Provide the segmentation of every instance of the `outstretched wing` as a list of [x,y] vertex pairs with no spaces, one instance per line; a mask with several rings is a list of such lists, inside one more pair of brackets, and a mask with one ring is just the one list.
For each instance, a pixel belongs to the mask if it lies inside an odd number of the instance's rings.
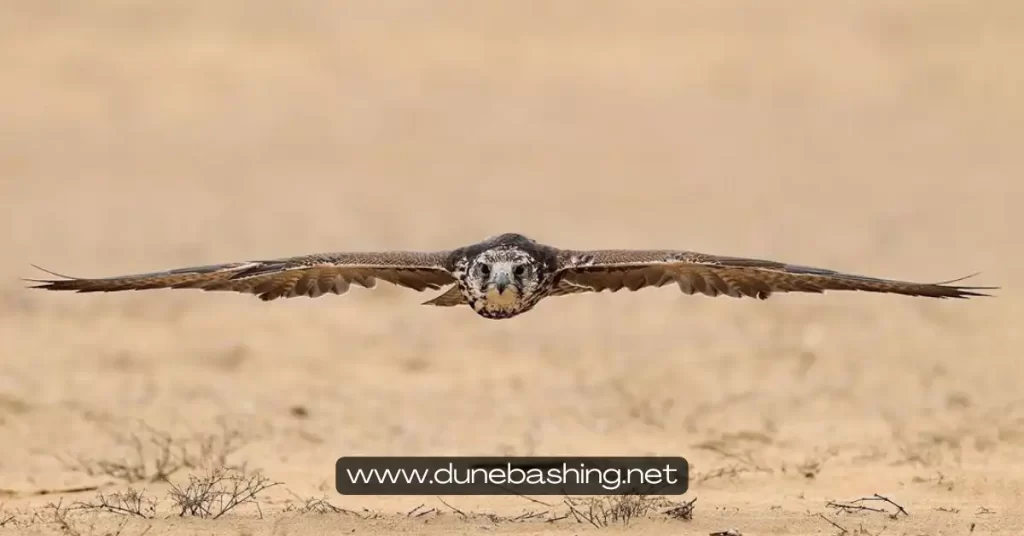
[[561,250],[557,258],[562,281],[597,292],[608,290],[614,292],[624,288],[634,291],[646,287],[659,287],[674,282],[684,294],[701,293],[710,296],[753,297],[764,299],[777,292],[801,292],[820,293],[831,290],[861,291],[941,298],[964,298],[989,295],[977,291],[995,289],[999,287],[972,287],[949,285],[963,279],[931,284],[874,278],[824,269],[763,260],[720,256],[684,251],[660,250],[606,250],[584,251]]
[[318,297],[327,293],[344,294],[353,283],[366,288],[374,288],[377,279],[414,290],[437,289],[456,281],[446,266],[446,260],[450,252],[398,252],[337,253],[317,254],[273,260],[243,262],[183,268],[159,272],[91,279],[70,277],[40,269],[63,279],[51,280],[27,280],[40,284],[32,287],[58,291],[93,292],[107,292],[167,288],[187,288],[211,291],[231,291],[254,294],[265,301],[302,296]]

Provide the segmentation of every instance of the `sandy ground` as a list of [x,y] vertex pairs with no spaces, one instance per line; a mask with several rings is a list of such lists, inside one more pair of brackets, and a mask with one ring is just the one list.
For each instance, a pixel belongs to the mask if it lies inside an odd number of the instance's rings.
[[[861,3],[649,2],[338,3],[249,1],[136,3],[105,1],[3,2],[0,19],[0,207],[6,230],[0,239],[0,533],[137,534],[500,533],[706,534],[731,528],[750,534],[838,534],[840,525],[851,534],[1020,534],[1024,529],[1024,395],[1021,390],[1022,254],[1024,11],[1018,1]],[[657,247],[769,258],[888,277],[935,281],[982,271],[976,283],[1003,286],[995,299],[944,301],[862,294],[780,295],[766,301],[684,296],[673,289],[557,298],[512,321],[488,322],[465,308],[421,308],[430,295],[384,287],[324,298],[260,302],[251,296],[191,291],[76,296],[25,290],[19,278],[37,276],[30,263],[85,277],[333,250],[444,249],[508,230],[566,247]],[[674,502],[695,499],[692,520],[673,519],[662,505],[628,523],[577,523],[560,497],[350,497],[333,491],[333,460],[354,455],[682,455],[692,461],[691,490]],[[193,466],[242,465],[280,483],[216,520],[178,516],[167,483],[151,482],[162,437],[170,437],[173,464],[185,449]],[[158,502],[151,520],[81,506],[130,488]],[[902,505],[910,515],[839,511],[827,503],[879,493]],[[199,469],[169,467],[171,483],[184,488]],[[130,438],[142,441],[141,469]]]

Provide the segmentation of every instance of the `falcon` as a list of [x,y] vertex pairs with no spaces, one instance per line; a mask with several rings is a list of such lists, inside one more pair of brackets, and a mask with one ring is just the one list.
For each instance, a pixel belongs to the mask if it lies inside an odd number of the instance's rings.
[[325,253],[276,259],[190,267],[158,272],[91,279],[66,276],[35,267],[61,279],[51,280],[27,279],[38,288],[56,291],[105,292],[167,288],[250,293],[265,301],[303,296],[310,297],[346,293],[352,284],[373,289],[379,280],[418,291],[448,289],[422,305],[449,307],[468,304],[479,316],[491,319],[508,319],[532,310],[539,301],[548,297],[626,289],[632,291],[675,283],[684,294],[765,299],[775,293],[791,292],[860,291],[937,298],[965,298],[990,295],[979,291],[999,289],[952,285],[966,278],[937,283],[920,283],[876,278],[766,260],[714,255],[681,250],[571,250],[541,244],[520,234],[506,233],[458,249],[439,251],[394,251]]

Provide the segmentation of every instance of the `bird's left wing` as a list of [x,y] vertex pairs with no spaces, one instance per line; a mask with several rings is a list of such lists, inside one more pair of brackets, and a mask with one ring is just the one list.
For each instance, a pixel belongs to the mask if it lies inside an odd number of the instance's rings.
[[608,290],[614,292],[624,288],[634,291],[646,287],[658,287],[675,282],[684,294],[701,293],[710,296],[753,297],[764,299],[777,292],[800,292],[819,293],[834,290],[876,292],[939,298],[964,298],[988,295],[978,291],[998,288],[949,285],[963,279],[938,283],[918,283],[869,277],[818,268],[765,260],[720,256],[677,250],[560,250],[558,254],[558,270],[561,281],[597,292]]
[[100,278],[75,278],[43,270],[62,279],[48,280],[27,279],[39,285],[31,287],[59,291],[92,292],[107,292],[167,288],[181,289],[186,288],[213,291],[230,291],[253,294],[265,301],[302,296],[318,297],[327,293],[344,294],[353,283],[371,289],[378,279],[413,290],[438,289],[455,281],[446,265],[450,251],[425,252],[403,251],[379,252],[324,253],[271,260],[241,262],[182,268],[158,272]]

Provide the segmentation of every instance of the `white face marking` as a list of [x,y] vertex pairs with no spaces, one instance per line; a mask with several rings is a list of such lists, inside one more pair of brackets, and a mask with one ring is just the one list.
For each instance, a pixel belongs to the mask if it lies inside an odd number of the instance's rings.
[[530,299],[539,292],[539,283],[534,259],[525,252],[514,248],[496,248],[482,253],[470,262],[466,272],[464,291],[470,304],[478,313],[500,317],[513,316],[531,307],[535,300]]

